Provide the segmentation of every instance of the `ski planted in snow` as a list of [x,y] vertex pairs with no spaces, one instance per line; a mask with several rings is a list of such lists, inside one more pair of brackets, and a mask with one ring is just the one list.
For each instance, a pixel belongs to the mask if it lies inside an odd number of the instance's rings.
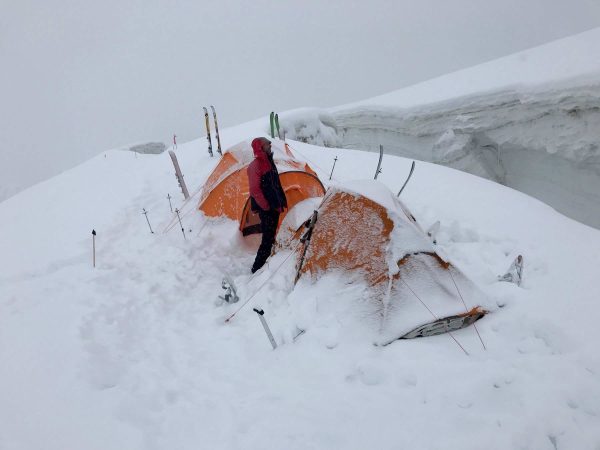
[[278,114],[275,114],[274,118],[275,122],[275,126],[278,138],[281,139],[281,135],[280,131],[279,120]]
[[208,147],[208,151],[211,157],[213,156],[212,145],[211,135],[210,131],[210,127],[209,116],[208,111],[206,107],[203,107],[203,108],[205,115],[205,124],[207,132]]
[[275,114],[276,113],[272,112],[270,114],[270,126],[271,138],[274,138],[275,136],[275,120],[274,118]]
[[189,192],[186,185],[175,153],[171,150],[169,150],[169,154],[171,158],[173,165],[174,165],[176,178],[184,196],[186,200],[190,197]]
[[464,328],[473,324],[480,319],[485,316],[487,312],[479,308],[475,308],[467,313],[445,317],[420,326],[399,337],[377,345],[386,346],[398,340],[410,339],[422,337],[433,336],[451,332]]
[[217,117],[215,109],[213,105],[209,106],[212,110],[214,123],[215,129],[215,133],[217,141],[217,151],[222,157],[222,152],[220,139],[218,126]]

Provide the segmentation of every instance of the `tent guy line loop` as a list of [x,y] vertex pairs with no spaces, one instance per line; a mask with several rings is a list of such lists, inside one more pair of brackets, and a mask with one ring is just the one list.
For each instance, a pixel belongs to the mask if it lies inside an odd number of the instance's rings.
[[[440,320],[439,319],[425,303],[415,292],[400,276],[400,280],[411,292],[420,302],[430,313],[436,320]],[[447,333],[455,342],[466,355],[469,356],[469,354],[465,349],[459,342],[452,333],[453,332],[448,331]]]
[[[468,308],[464,299],[451,272],[449,268],[448,272],[457,291],[461,299],[467,313],[469,312]],[[473,323],[473,326],[478,336],[484,350],[488,350],[487,349],[484,343],[476,325],[476,323]]]

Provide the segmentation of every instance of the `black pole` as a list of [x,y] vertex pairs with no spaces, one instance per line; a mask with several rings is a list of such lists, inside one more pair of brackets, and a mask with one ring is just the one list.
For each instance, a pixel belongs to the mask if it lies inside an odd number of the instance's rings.
[[337,159],[338,159],[337,156],[334,159],[334,161],[331,173],[329,179],[330,181],[332,178],[332,177],[335,167]]
[[93,228],[92,232],[93,242],[93,267],[97,266],[96,265],[96,257],[95,244],[95,240],[96,232]]
[[167,198],[169,202],[171,214],[173,212],[173,208],[172,207],[170,194],[168,194]]
[[379,174],[380,172],[381,174],[381,166],[383,155],[383,147],[384,146],[380,145],[380,152],[379,159],[377,167],[374,178],[376,180]]
[[402,192],[410,179],[413,173],[415,166],[415,161],[413,161],[411,167],[409,174],[406,181],[405,182],[400,190],[397,195],[398,198]]
[[145,209],[144,207],[143,209],[143,213],[141,214],[145,215],[146,219],[150,229],[151,233],[154,234],[153,230],[152,229],[147,215],[148,213]]
[[187,239],[185,235],[184,227],[183,227],[180,216],[179,211],[177,208],[175,211],[177,215],[179,222],[184,238],[185,239]]

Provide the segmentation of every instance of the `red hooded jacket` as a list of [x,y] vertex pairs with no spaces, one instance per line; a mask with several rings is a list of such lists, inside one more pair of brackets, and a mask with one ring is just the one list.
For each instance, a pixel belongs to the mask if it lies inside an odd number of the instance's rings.
[[247,171],[248,176],[252,210],[257,211],[259,208],[266,211],[271,210],[283,211],[287,206],[285,194],[282,188],[278,173],[272,157],[266,154],[262,149],[261,138],[257,138],[252,141],[252,146],[255,158],[248,166]]

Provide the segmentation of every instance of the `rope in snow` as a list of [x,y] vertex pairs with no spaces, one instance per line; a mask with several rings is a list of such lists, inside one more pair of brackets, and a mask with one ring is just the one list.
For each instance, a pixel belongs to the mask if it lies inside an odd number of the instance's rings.
[[[271,274],[259,287],[256,291],[229,316],[226,318],[225,322],[227,323],[257,294],[278,271],[283,265],[290,257],[291,255],[296,254],[296,251],[301,243],[302,242],[298,242],[296,246],[290,253],[282,262]],[[254,277],[254,275],[248,280],[251,281]]]
[[[432,311],[424,302],[406,282],[401,278],[400,279],[400,280],[413,294],[429,312],[436,320],[439,320],[439,316],[438,318]],[[454,336],[449,330],[447,333],[456,343],[463,351],[468,357],[470,355]]]
[[[448,270],[448,274],[449,273],[455,287],[462,301],[465,308],[465,310],[468,314],[469,311],[465,301],[457,285],[451,272],[451,270]],[[485,345],[479,332],[475,323],[473,323],[473,326],[477,334],[482,345],[484,350],[487,350]]]

